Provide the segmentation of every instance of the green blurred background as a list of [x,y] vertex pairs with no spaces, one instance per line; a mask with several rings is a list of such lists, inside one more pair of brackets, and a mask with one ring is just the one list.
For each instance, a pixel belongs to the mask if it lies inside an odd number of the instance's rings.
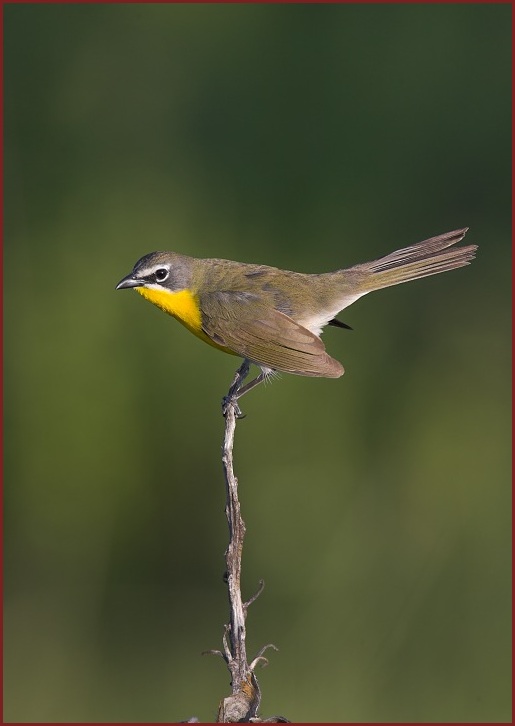
[[263,263],[315,273],[366,261],[439,233],[470,225],[466,242],[480,244],[477,260],[468,268],[368,296],[341,316],[355,331],[326,330],[326,348],[347,368],[339,381],[285,376],[244,399],[246,419],[237,426],[235,458],[247,535],[244,553],[243,596],[250,597],[263,577],[266,591],[252,607],[247,621],[249,654],[271,641],[281,649],[260,676],[263,715],[280,713],[296,721],[510,721],[510,674],[510,432],[511,8],[507,5],[78,5],[5,5],[5,719],[9,721],[175,721],[193,716],[213,721],[219,700],[231,691],[225,665],[200,651],[219,647],[227,610],[223,555],[227,540],[220,452],[223,424],[219,406],[238,361],[200,343],[181,326],[130,292],[114,293],[114,286],[140,256],[155,249]]

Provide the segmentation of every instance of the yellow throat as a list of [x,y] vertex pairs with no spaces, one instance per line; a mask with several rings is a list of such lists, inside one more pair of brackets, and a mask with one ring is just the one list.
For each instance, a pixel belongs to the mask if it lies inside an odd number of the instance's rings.
[[200,339],[214,347],[225,352],[234,355],[238,355],[231,350],[212,341],[202,330],[202,316],[198,296],[194,294],[189,290],[182,290],[178,292],[171,292],[153,289],[141,286],[134,288],[139,294],[165,312],[175,318]]

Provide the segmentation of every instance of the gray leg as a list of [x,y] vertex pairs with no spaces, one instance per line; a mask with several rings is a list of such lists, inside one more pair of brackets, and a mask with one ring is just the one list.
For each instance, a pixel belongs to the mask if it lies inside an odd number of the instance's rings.
[[236,373],[228,393],[222,400],[222,410],[224,417],[230,405],[234,407],[237,418],[245,417],[237,403],[238,399],[263,381],[265,376],[262,372],[254,379],[245,385],[242,385],[249,372],[250,367],[250,363],[246,358]]

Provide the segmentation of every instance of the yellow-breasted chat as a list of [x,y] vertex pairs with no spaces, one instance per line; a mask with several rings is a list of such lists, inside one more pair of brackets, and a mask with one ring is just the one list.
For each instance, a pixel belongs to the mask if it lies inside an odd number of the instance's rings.
[[[343,366],[328,354],[320,337],[321,331],[327,324],[348,327],[335,318],[338,313],[369,292],[465,266],[475,257],[476,245],[452,247],[465,237],[468,227],[431,238],[372,261],[332,272],[317,274],[305,274],[258,264],[250,264],[220,259],[201,259],[166,251],[156,251],[142,257],[135,265],[131,273],[119,282],[115,289],[133,288],[145,298],[178,320],[203,341],[225,352],[242,357],[245,361],[230,390],[233,402],[276,370],[299,375],[337,378],[345,372]],[[241,385],[249,369],[250,362],[262,369],[258,377],[245,386]]]

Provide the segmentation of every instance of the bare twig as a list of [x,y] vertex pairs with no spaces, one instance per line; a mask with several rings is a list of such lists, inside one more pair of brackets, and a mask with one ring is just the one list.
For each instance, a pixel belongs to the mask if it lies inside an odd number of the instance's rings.
[[242,601],[240,584],[241,574],[241,562],[243,543],[246,528],[241,516],[238,495],[238,483],[234,474],[233,461],[233,448],[237,414],[241,415],[236,401],[233,397],[239,382],[246,376],[249,366],[244,363],[237,373],[228,395],[224,400],[225,430],[222,458],[226,484],[226,514],[229,530],[229,543],[226,553],[226,579],[228,590],[230,613],[230,623],[226,628],[224,635],[224,649],[225,657],[231,676],[232,695],[221,702],[217,721],[222,722],[235,722],[248,719],[256,716],[259,705],[260,694],[257,682],[247,662],[246,647],[246,630],[245,626],[246,610]]
[[[219,706],[217,722],[261,722],[257,715],[261,697],[261,693],[254,670],[257,665],[265,665],[269,662],[263,656],[263,652],[270,647],[278,650],[274,645],[268,645],[261,649],[250,665],[247,661],[245,622],[248,608],[262,592],[265,583],[260,582],[258,592],[245,603],[241,595],[241,563],[243,544],[246,528],[241,515],[238,494],[238,482],[234,473],[233,460],[233,451],[236,420],[242,416],[237,401],[239,392],[243,391],[241,384],[248,374],[250,365],[245,359],[237,372],[227,395],[223,401],[223,411],[225,418],[225,431],[222,454],[222,459],[226,485],[226,514],[229,531],[229,544],[225,554],[226,562],[225,582],[227,581],[230,612],[230,622],[225,627],[223,639],[223,651],[208,651],[223,657],[231,674],[232,695],[223,699]],[[275,716],[265,720],[269,722],[289,722],[283,717]]]

